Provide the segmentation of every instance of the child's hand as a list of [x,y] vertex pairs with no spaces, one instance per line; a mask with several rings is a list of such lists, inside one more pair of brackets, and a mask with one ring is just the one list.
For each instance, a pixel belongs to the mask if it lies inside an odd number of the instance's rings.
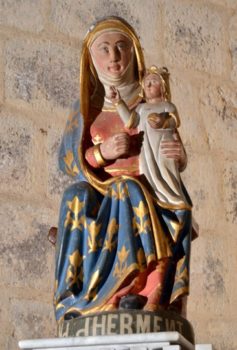
[[165,122],[166,118],[163,114],[153,113],[152,113],[148,115],[148,122],[151,127],[155,129],[157,129],[162,128]]
[[118,103],[121,99],[121,97],[118,89],[114,86],[110,86],[110,91],[108,96],[107,96],[111,101],[113,104]]

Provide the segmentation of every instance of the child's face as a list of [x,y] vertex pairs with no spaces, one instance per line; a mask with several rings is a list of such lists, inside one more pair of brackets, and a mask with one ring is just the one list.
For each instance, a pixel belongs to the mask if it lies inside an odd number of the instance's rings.
[[144,88],[145,96],[147,99],[151,99],[159,97],[161,97],[162,94],[160,77],[155,74],[150,74],[146,76],[144,80]]

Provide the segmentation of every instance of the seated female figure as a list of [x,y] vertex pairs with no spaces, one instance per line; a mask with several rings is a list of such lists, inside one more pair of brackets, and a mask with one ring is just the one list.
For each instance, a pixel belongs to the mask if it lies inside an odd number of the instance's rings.
[[[137,301],[136,307],[154,311],[163,308],[167,308],[177,300],[188,293],[188,285],[191,219],[191,203],[185,207],[168,203],[164,203],[151,193],[149,183],[145,182],[139,170],[139,155],[142,142],[138,128],[126,129],[118,113],[108,97],[110,85],[115,86],[130,109],[135,108],[141,101],[141,83],[144,72],[144,65],[141,47],[138,39],[132,28],[123,20],[113,17],[99,22],[90,29],[83,43],[80,76],[80,105],[76,103],[67,124],[60,152],[60,165],[62,170],[71,175],[78,181],[66,190],[62,200],[59,223],[59,231],[57,244],[55,301],[56,318],[59,320],[104,310],[112,310],[123,307],[125,298],[133,296]],[[176,159],[178,165],[181,169],[186,161],[184,149],[179,139],[164,143],[163,151],[166,156]]]

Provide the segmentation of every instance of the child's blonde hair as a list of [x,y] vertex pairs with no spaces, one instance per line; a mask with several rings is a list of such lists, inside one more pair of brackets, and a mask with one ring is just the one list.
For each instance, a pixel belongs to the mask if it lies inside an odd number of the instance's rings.
[[165,101],[169,100],[169,95],[166,82],[163,77],[162,74],[168,74],[168,71],[166,67],[158,68],[157,66],[153,65],[150,68],[146,69],[146,70],[145,74],[142,80],[143,96],[144,97],[145,97],[144,88],[145,79],[150,75],[156,75],[158,76],[161,83],[161,90],[162,96],[164,100]]

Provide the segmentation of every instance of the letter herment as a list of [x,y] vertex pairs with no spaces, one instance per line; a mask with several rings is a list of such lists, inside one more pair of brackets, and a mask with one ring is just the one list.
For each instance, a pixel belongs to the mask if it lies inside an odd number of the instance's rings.
[[116,329],[117,324],[112,322],[117,319],[118,319],[118,315],[114,314],[108,314],[107,317],[107,333],[108,335],[117,334]]
[[137,316],[136,325],[136,329],[137,333],[144,333],[151,332],[151,319],[150,315],[144,315],[138,314]]
[[[105,329],[106,317],[107,316],[103,315],[102,314],[100,322],[98,322],[98,318],[100,318],[100,316],[97,316],[93,317],[92,331],[92,335],[94,336],[98,335],[105,335]],[[100,334],[98,334],[98,329],[102,330],[101,331]]]
[[120,334],[131,334],[133,333],[132,328],[133,317],[129,314],[121,314],[120,317]]

